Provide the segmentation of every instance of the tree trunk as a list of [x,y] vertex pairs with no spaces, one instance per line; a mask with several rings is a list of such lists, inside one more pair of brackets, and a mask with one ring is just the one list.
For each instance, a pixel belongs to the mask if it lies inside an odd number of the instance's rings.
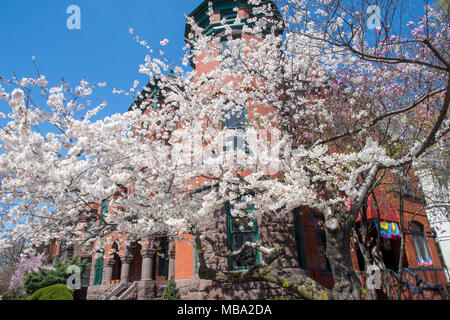
[[403,262],[405,243],[405,235],[406,233],[403,226],[404,218],[403,197],[402,187],[400,186],[399,190],[400,212],[400,222],[401,240],[400,253],[398,270],[399,278],[397,296],[397,300],[401,300],[401,296],[403,283]]
[[374,248],[373,254],[374,260],[379,267],[381,268],[383,275],[386,289],[386,293],[388,300],[392,300],[392,296],[391,291],[388,271],[385,264],[380,250],[381,238],[381,229],[380,225],[381,219],[381,215],[379,205],[376,196],[374,192],[372,192],[372,196],[375,204],[376,205],[377,215],[377,223],[379,227],[377,231],[377,236],[376,245]]
[[331,268],[334,280],[334,286],[332,292],[333,299],[338,300],[361,300],[361,283],[355,272],[351,258],[350,237],[352,227],[351,223],[342,221],[342,215],[331,212],[332,213],[325,216],[325,229],[327,241],[327,255]]
[[[368,275],[368,268],[371,264],[370,254],[367,249],[365,245],[358,238],[357,243],[358,247],[361,252],[362,255],[365,262],[365,268],[364,272]],[[377,297],[375,289],[368,289],[366,285],[366,289],[365,300],[377,300]]]
[[[370,265],[372,265],[374,260],[369,249],[367,245],[369,242],[369,233],[368,226],[369,222],[367,219],[367,200],[362,207],[362,213],[359,228],[355,227],[353,233],[356,240],[357,244],[365,263],[365,267],[364,271],[367,276],[368,273],[368,269]],[[375,289],[370,289],[365,285],[362,286],[366,291],[364,300],[377,300],[377,297]]]

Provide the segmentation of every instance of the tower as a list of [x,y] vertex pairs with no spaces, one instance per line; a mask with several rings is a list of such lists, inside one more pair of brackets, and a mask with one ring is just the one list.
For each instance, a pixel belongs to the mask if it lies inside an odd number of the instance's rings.
[[[195,40],[198,35],[189,22],[190,19],[201,28],[201,34],[208,36],[212,39],[220,39],[221,45],[221,54],[227,47],[227,39],[225,36],[225,26],[231,27],[233,39],[245,38],[249,39],[251,36],[247,34],[243,31],[244,26],[252,26],[259,19],[263,17],[256,9],[262,6],[269,6],[272,13],[271,22],[267,23],[269,29],[273,23],[276,29],[275,32],[281,34],[284,29],[277,26],[277,22],[282,21],[281,14],[272,0],[262,0],[258,6],[251,4],[249,0],[204,0],[198,7],[189,14],[185,29],[185,41],[191,46],[191,50],[195,48]],[[199,74],[210,71],[215,66],[211,64],[195,63],[191,58],[191,65]],[[264,16],[265,20],[269,17]]]

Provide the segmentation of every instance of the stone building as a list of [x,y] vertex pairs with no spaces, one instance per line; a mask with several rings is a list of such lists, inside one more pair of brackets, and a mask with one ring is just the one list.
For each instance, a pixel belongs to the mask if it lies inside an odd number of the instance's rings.
[[450,281],[450,214],[449,210],[450,204],[450,182],[449,178],[448,147],[448,143],[441,143],[439,147],[432,151],[433,160],[426,160],[422,163],[416,166],[416,173],[419,178],[421,187],[423,191],[426,203],[428,204],[427,215],[431,227],[436,235],[436,241],[439,251],[446,273],[447,281]]

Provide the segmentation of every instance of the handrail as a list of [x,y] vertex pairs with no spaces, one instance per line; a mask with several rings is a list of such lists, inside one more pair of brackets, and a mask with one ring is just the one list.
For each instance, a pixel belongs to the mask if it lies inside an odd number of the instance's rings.
[[[421,294],[423,293],[423,289],[421,287],[413,285],[413,284],[404,278],[402,278],[402,283],[407,286],[407,287],[411,293],[412,294]],[[400,279],[400,275],[398,273],[391,269],[387,269],[390,274],[398,281]]]
[[418,285],[423,284],[430,290],[439,291],[441,292],[445,300],[447,300],[447,296],[445,292],[444,286],[441,284],[434,284],[430,283],[422,277],[414,272],[408,268],[404,268],[403,270],[411,276],[414,277]]
[[130,287],[117,298],[117,300],[125,300],[137,289],[139,281],[135,281]]
[[117,295],[124,291],[128,286],[126,283],[121,283],[113,289],[112,290],[112,291],[107,294],[106,295],[106,299],[104,300],[110,300],[112,297]]
[[[404,278],[402,278],[402,283],[405,284],[412,294],[423,294],[423,289],[427,289],[435,291],[440,291],[444,299],[447,300],[447,295],[444,288],[442,284],[432,284],[419,275],[414,272],[408,268],[404,268],[403,271],[414,278],[416,282],[416,286]],[[390,274],[398,281],[400,277],[398,273],[391,269],[387,269]],[[426,288],[419,287],[422,283]]]

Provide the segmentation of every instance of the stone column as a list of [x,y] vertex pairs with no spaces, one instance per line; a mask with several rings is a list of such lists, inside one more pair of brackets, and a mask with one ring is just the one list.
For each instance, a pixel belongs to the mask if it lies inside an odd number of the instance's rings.
[[175,276],[175,244],[174,239],[170,239],[168,251],[169,260],[168,273],[168,279],[176,277]]
[[104,275],[102,280],[102,284],[108,284],[108,282],[110,282],[112,278],[114,263],[115,265],[115,260],[108,260],[110,261],[105,261],[104,271]]
[[155,249],[147,249],[141,251],[141,254],[143,258],[142,263],[141,280],[154,280],[152,279],[153,271],[153,257],[156,251]]
[[93,286],[94,285],[95,273],[95,267],[96,263],[95,254],[94,255],[91,259],[91,266],[89,282],[89,286]]
[[128,283],[129,279],[129,275],[130,265],[131,262],[133,257],[131,256],[125,255],[127,256],[121,257],[122,266],[121,267],[120,283]]

